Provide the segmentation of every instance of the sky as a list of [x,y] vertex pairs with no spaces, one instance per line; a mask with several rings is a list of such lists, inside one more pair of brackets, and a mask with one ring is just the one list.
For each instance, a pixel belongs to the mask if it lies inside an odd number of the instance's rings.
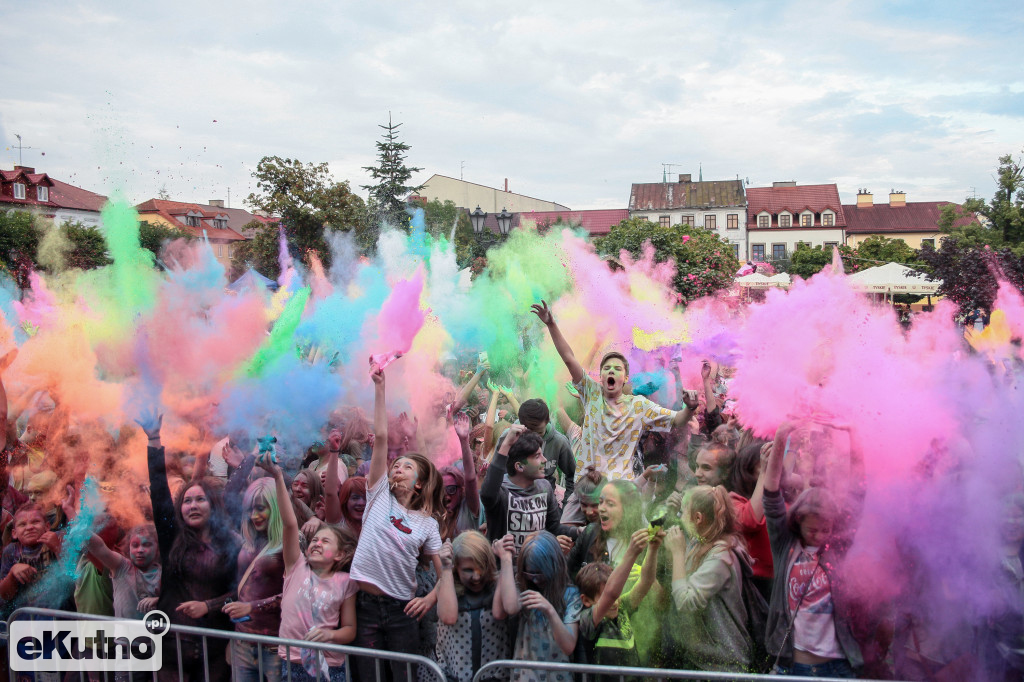
[[499,187],[576,208],[626,208],[632,182],[660,182],[667,162],[671,175],[702,172],[705,180],[743,178],[756,188],[779,180],[837,184],[845,204],[864,186],[883,202],[889,189],[906,190],[908,200],[961,200],[967,196],[992,197],[999,155],[1024,151],[1024,13],[1018,1],[780,2],[588,1],[489,3],[463,1],[383,3],[311,0],[301,3],[179,0],[174,3],[119,2],[0,3],[0,40],[5,58],[0,83],[0,168],[18,164],[15,133],[22,135],[24,164],[84,188],[141,202],[164,190],[178,201],[228,200],[237,208],[255,188],[252,172],[263,155],[325,163],[363,197],[381,128],[391,112],[421,183],[435,173]]

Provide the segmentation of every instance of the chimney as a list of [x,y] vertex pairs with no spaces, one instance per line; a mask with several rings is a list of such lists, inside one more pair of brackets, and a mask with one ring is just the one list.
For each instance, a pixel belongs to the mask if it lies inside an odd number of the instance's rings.
[[15,165],[14,168],[15,171],[22,171],[28,174],[35,174],[35,168],[21,165]]
[[220,208],[224,208],[225,204],[224,200],[218,199],[209,200],[208,205]]
[[773,187],[777,188],[780,187],[796,187],[796,183],[795,179],[790,181],[777,181],[773,182]]
[[692,179],[692,174],[678,174],[678,183],[687,183],[692,182],[691,177]]
[[868,208],[873,207],[873,195],[865,188],[858,190],[857,199],[857,208]]
[[505,178],[504,183],[504,190],[505,192],[509,192],[509,189],[508,178]]
[[890,207],[905,207],[906,203],[906,196],[904,192],[891,190],[889,196],[889,203]]

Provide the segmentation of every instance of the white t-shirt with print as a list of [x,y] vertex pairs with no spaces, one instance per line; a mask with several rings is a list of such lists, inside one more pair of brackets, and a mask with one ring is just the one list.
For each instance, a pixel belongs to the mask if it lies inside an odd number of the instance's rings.
[[350,572],[351,579],[372,583],[394,599],[409,601],[415,596],[416,584],[415,572],[420,554],[434,555],[438,553],[442,545],[437,520],[422,513],[408,510],[399,503],[390,492],[388,477],[382,475],[375,485],[367,491],[367,505],[364,512],[362,529]]
[[633,395],[622,395],[614,402],[606,401],[601,385],[585,373],[583,379],[576,387],[582,396],[584,412],[580,453],[576,465],[577,480],[583,477],[587,466],[593,464],[597,470],[609,478],[632,480],[636,478],[633,462],[640,436],[644,430],[666,432],[671,430],[675,412],[659,405],[643,396]]

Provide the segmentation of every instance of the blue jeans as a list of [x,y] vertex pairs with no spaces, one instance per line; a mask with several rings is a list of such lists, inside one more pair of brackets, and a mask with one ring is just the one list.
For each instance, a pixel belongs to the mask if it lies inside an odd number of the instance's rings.
[[816,665],[794,663],[790,665],[776,665],[772,674],[792,676],[803,676],[848,679],[855,679],[856,675],[846,659],[839,659]]
[[263,682],[260,678],[260,662],[257,658],[258,654],[262,660],[263,678],[269,682],[278,682],[281,678],[281,665],[282,661],[277,654],[277,648],[238,641],[232,641],[230,645],[231,650],[232,676],[233,682]]
[[[302,665],[295,663],[278,659],[281,665],[279,669],[280,679],[285,680],[291,680],[291,682],[314,682],[317,678],[308,674]],[[346,669],[344,664],[340,666],[333,666],[328,668],[328,678],[320,677],[320,682],[347,682]]]
[[[353,645],[364,648],[414,654],[421,654],[419,622],[403,612],[407,602],[384,595],[375,595],[360,591],[357,596],[357,634]],[[409,665],[403,662],[380,662],[383,672],[390,668],[393,682],[409,682],[417,677],[416,664]],[[360,682],[371,682],[377,679],[376,672],[377,659],[352,656],[351,661]]]

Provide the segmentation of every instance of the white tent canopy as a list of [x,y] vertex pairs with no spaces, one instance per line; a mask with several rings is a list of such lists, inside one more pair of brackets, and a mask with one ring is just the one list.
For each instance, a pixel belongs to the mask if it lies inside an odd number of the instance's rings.
[[899,263],[889,263],[884,265],[870,268],[849,275],[847,279],[855,290],[867,293],[900,294],[935,295],[942,282],[937,280],[929,280],[922,276],[917,276],[915,270]]
[[787,288],[791,285],[790,275],[782,273],[770,277],[760,273],[759,272],[735,278],[735,283],[739,286],[744,288],[759,289],[765,289],[775,287]]

